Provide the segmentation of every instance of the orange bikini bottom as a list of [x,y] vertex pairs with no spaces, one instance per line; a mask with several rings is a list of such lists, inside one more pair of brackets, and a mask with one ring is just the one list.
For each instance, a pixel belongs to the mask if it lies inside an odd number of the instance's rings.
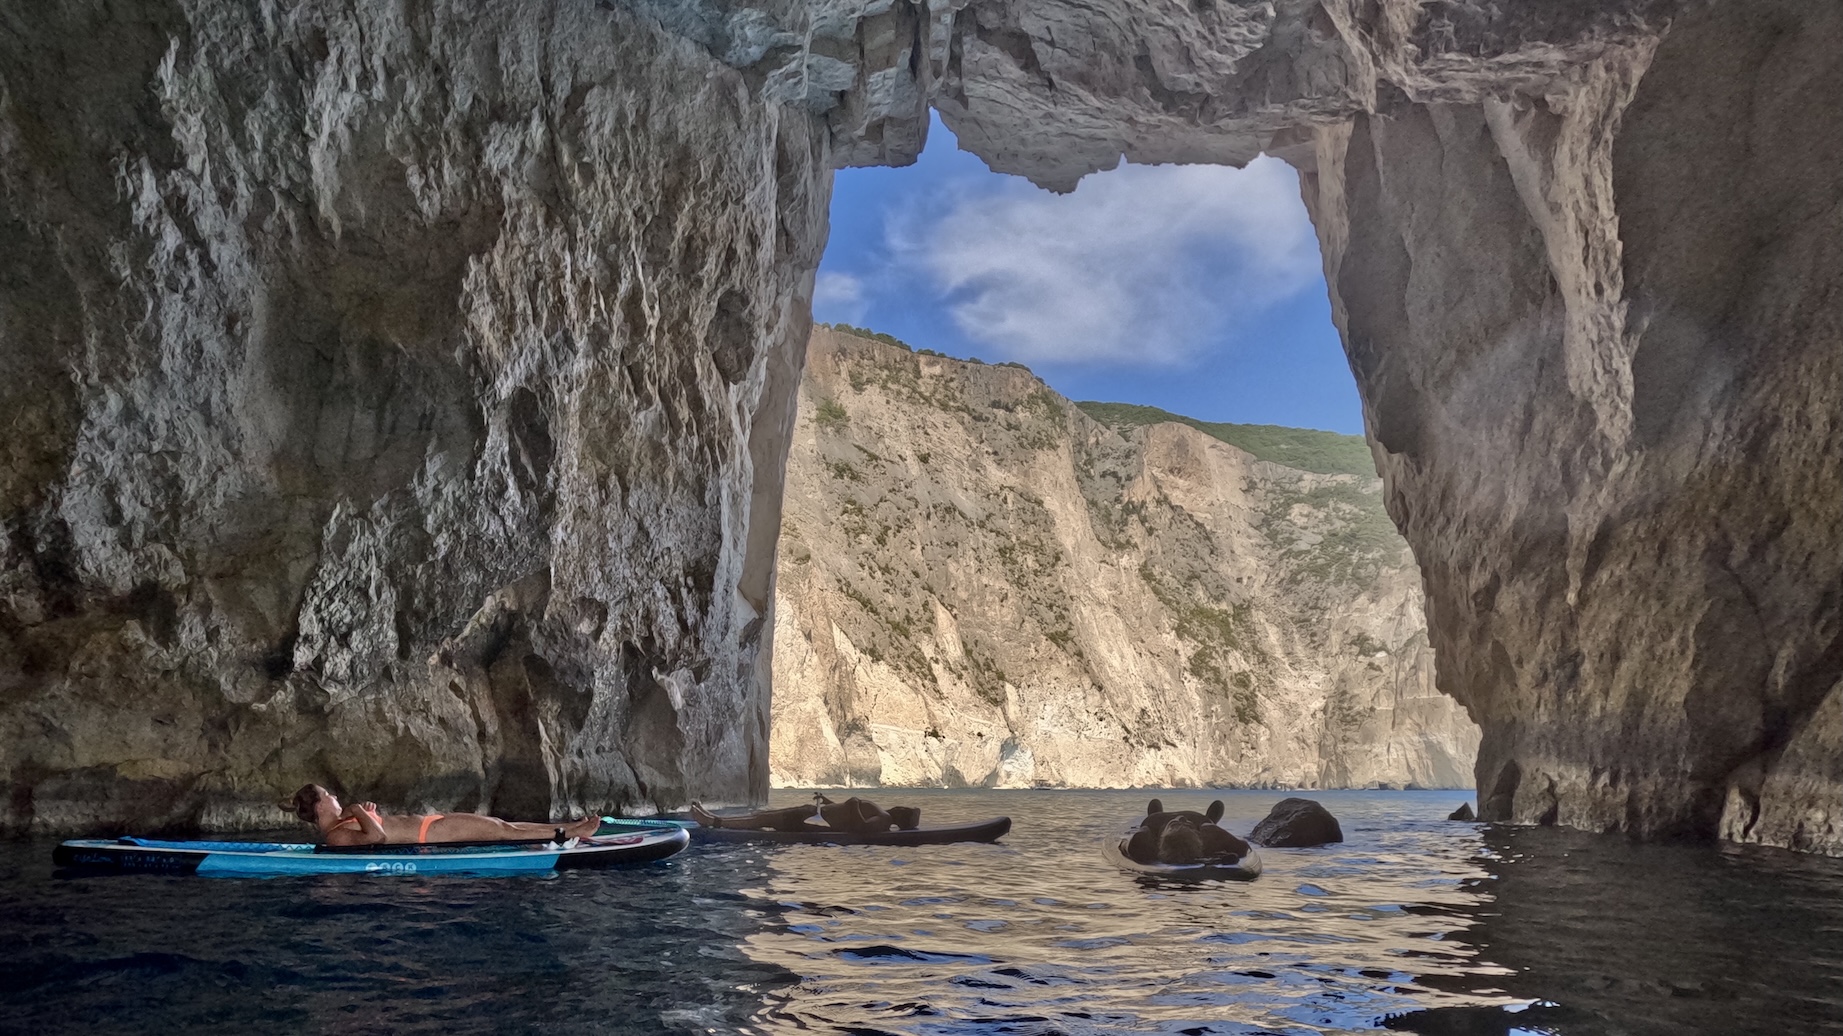
[[432,824],[444,818],[442,814],[430,814],[422,816],[418,837],[418,843],[427,843],[429,830]]

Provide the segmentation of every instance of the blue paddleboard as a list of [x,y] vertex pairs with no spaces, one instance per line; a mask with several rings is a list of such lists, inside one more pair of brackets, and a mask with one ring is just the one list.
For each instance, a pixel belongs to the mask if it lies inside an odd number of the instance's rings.
[[650,862],[676,854],[687,846],[690,837],[680,825],[650,821],[605,821],[595,836],[558,842],[448,844],[443,843],[349,847],[332,847],[301,843],[145,839],[132,837],[64,841],[53,851],[56,866],[86,872],[190,874],[205,876],[270,876],[351,873],[393,875],[470,874],[502,875],[541,874],[560,869],[603,867]]

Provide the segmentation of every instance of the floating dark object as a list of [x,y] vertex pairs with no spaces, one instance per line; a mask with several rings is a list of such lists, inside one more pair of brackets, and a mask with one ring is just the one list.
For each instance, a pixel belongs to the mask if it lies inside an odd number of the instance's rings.
[[979,822],[957,825],[876,832],[850,832],[817,827],[796,831],[720,828],[707,828],[688,823],[686,827],[693,841],[701,844],[711,843],[829,844],[844,845],[915,846],[965,842],[995,842],[1010,831],[1012,821],[1008,816]]
[[1266,847],[1309,847],[1344,841],[1341,828],[1335,817],[1315,800],[1290,797],[1280,801],[1250,834],[1250,840]]
[[1159,798],[1148,801],[1147,812],[1138,825],[1103,845],[1103,854],[1119,867],[1137,873],[1181,880],[1223,879],[1230,880],[1249,880],[1261,874],[1261,862],[1249,844],[1218,824],[1226,811],[1222,800],[1213,801],[1206,812],[1183,810],[1167,811]]
[[1118,838],[1105,840],[1102,847],[1103,854],[1110,862],[1124,870],[1143,875],[1177,881],[1224,880],[1248,881],[1256,878],[1262,873],[1262,863],[1259,854],[1252,849],[1232,863],[1220,862],[1206,862],[1190,864],[1142,863],[1129,857],[1123,848],[1134,831],[1126,831]]

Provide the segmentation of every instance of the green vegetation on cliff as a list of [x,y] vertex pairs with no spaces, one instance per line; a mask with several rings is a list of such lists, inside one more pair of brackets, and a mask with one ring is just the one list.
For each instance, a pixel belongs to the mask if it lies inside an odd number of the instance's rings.
[[[816,327],[847,333],[860,338],[879,342],[913,352],[914,348],[908,343],[892,335],[845,323],[833,323],[817,322]],[[928,349],[922,352],[937,355]]]
[[1348,474],[1371,478],[1376,476],[1373,459],[1364,438],[1324,431],[1265,425],[1207,422],[1169,412],[1159,408],[1134,404],[1081,401],[1074,404],[1096,421],[1114,428],[1131,428],[1166,422],[1182,423],[1247,452],[1258,459],[1309,472],[1321,474]]

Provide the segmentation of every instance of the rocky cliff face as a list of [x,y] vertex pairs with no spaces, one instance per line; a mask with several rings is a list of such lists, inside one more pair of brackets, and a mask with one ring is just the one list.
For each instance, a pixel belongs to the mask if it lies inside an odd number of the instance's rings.
[[1842,89],[1843,8],[1764,4],[1699,7],[1678,16],[1667,33],[1617,46],[1557,77],[1541,95],[1391,101],[1338,134],[1321,133],[1307,185],[1395,515],[1423,564],[1442,686],[1470,706],[1486,732],[1477,773],[1483,817],[1699,837],[1712,835],[1843,853],[1843,380],[1838,298],[1843,271],[1843,114],[1818,99]]
[[1486,817],[1843,850],[1843,328],[1842,7],[1792,0],[1140,2],[1136,0],[834,3],[824,0],[238,5],[221,0],[49,0],[0,10],[0,388],[11,420],[0,478],[6,545],[0,709],[9,829],[120,820],[246,822],[277,785],[329,771],[395,801],[518,809],[760,791],[767,771],[761,640],[771,597],[775,503],[831,164],[904,163],[918,151],[931,105],[988,162],[1058,188],[1117,161],[1241,161],[1265,149],[1299,167],[1393,516],[1423,564],[1439,681],[1484,727],[1477,772]]
[[9,424],[0,476],[0,779],[0,829],[276,825],[275,798],[306,780],[326,780],[405,807],[477,807],[530,816],[696,795],[742,799],[765,791],[767,621],[780,474],[830,187],[825,136],[809,117],[757,96],[741,76],[641,17],[589,3],[356,5],[72,2],[10,6],[0,19],[0,384]]
[[1413,560],[1384,514],[1373,474],[1313,473],[1266,461],[1181,423],[1112,428],[1091,418],[1020,367],[963,362],[820,327],[813,333],[788,468],[776,608],[771,774],[778,785],[1259,786],[1469,785],[1478,732],[1452,699],[1437,693]]
[[[1169,5],[993,1],[915,8],[907,46],[864,54],[866,80],[913,79],[965,145],[999,168],[1059,189],[1120,160],[1242,162],[1263,149],[1295,163],[1320,236],[1335,314],[1359,383],[1390,509],[1424,567],[1440,688],[1466,703],[1485,731],[1476,771],[1484,817],[1671,836],[1732,838],[1843,854],[1843,339],[1843,109],[1843,7],[1786,0],[1483,3],[1406,0]],[[886,126],[912,127],[926,111],[882,108]]]

